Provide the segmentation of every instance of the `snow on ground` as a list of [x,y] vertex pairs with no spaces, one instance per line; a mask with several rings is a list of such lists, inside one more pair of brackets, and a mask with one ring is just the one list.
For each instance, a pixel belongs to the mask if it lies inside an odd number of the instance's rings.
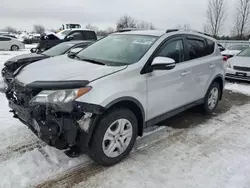
[[98,187],[107,188],[124,187],[128,188],[133,187],[169,187],[174,188],[187,187],[198,188],[196,187],[209,188],[226,187],[231,188],[250,187],[249,172],[250,174],[250,127],[248,122],[250,121],[250,103],[244,106],[233,108],[225,114],[212,119],[208,122],[193,128],[187,129],[180,133],[169,137],[164,137],[159,141],[151,146],[131,155],[129,159],[92,177],[87,181],[81,183],[74,187]]
[[[250,103],[243,106],[236,106],[232,108],[226,113],[212,118],[207,122],[192,128],[186,129],[182,129],[160,128],[151,133],[146,134],[144,138],[138,140],[135,148],[130,156],[122,163],[94,174],[87,180],[75,186],[78,187],[181,187],[227,187],[231,188],[240,187],[250,187],[250,181],[248,177],[250,172],[250,127],[248,123],[250,120]],[[79,165],[84,166],[88,166],[92,163],[87,156],[71,159],[64,155],[63,152],[50,147],[39,141],[27,127],[15,120],[9,112],[7,102],[2,94],[0,94],[0,174],[0,187],[6,188],[11,187],[26,187],[33,186],[49,178],[54,177]],[[226,89],[250,95],[250,85],[226,83]],[[16,52],[0,51],[0,68],[6,60],[14,56],[29,52],[29,48],[24,50]]]
[[244,83],[246,84],[242,83],[241,84],[235,83],[227,83],[225,87],[225,89],[230,90],[237,93],[242,93],[246,95],[250,95],[250,84]]

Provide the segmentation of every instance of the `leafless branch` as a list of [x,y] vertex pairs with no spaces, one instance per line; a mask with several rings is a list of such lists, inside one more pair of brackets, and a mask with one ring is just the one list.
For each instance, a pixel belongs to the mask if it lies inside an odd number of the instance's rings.
[[217,37],[223,26],[223,23],[225,19],[226,15],[226,11],[225,0],[209,0],[208,8],[207,13],[207,19],[206,28],[210,31],[209,33],[213,35],[215,37]]

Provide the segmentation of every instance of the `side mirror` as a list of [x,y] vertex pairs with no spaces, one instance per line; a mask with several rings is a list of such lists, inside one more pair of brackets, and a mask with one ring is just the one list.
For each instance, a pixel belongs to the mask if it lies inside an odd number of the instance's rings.
[[66,53],[71,54],[72,54],[80,52],[83,48],[77,47],[72,49],[71,49]]
[[151,69],[154,70],[170,70],[174,68],[176,66],[175,61],[174,59],[166,57],[155,57],[151,65]]
[[36,53],[37,51],[37,49],[35,48],[31,48],[30,51],[32,53]]
[[67,36],[66,35],[65,40],[68,41],[74,40],[74,37],[71,35]]

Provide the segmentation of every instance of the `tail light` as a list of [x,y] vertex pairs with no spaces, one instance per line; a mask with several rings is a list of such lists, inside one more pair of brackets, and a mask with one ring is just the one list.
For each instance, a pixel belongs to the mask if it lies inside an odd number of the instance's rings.
[[230,58],[227,56],[223,56],[223,61],[228,62],[226,61]]

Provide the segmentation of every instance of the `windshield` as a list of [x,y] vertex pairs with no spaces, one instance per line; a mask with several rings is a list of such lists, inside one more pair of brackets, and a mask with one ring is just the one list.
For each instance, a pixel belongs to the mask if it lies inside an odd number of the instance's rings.
[[109,65],[115,66],[123,64],[132,64],[140,60],[142,57],[157,39],[158,38],[154,36],[136,35],[125,35],[120,34],[118,35],[111,35],[98,41],[76,55],[80,58],[83,59],[89,59],[99,61]]
[[71,31],[72,30],[65,30],[58,32],[57,35],[58,36],[62,39],[66,37]]
[[67,51],[73,46],[74,46],[74,44],[66,43],[61,43],[53,47],[48,50],[44,51],[45,52],[41,53],[47,56],[56,56],[61,55],[65,53]]
[[250,57],[250,48],[248,48],[244,50],[237,55],[237,56],[246,57]]
[[241,51],[249,47],[250,46],[244,45],[234,45],[232,46],[231,46],[227,49],[232,50],[237,50]]

